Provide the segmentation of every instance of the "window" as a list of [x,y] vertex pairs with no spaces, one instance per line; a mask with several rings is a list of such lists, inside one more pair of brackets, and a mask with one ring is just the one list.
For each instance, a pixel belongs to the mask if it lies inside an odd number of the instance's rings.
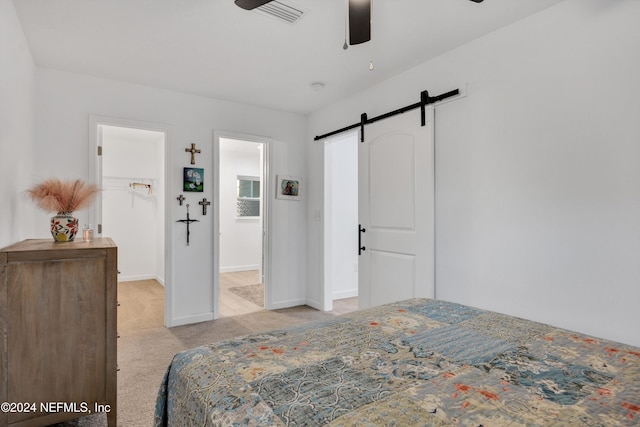
[[259,177],[237,176],[237,207],[236,214],[238,218],[243,218],[260,217],[260,197],[261,185]]

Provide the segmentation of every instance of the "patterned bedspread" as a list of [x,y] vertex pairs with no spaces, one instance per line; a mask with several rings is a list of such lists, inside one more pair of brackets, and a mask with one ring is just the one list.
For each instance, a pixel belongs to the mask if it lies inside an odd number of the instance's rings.
[[247,336],[189,350],[176,355],[166,374],[157,399],[155,425],[332,426],[623,426],[640,425],[640,349],[513,317],[437,300],[415,299],[364,310],[334,318],[261,334]]

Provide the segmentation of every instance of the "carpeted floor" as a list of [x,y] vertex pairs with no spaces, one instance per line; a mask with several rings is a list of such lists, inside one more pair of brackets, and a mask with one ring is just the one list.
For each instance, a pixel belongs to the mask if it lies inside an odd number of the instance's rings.
[[118,300],[121,304],[118,308],[118,331],[125,331],[164,326],[164,287],[155,280],[142,280],[140,281],[122,282],[118,283]]
[[[263,310],[245,315],[222,318],[217,320],[167,329],[162,324],[162,315],[148,313],[154,305],[156,310],[162,310],[163,303],[153,304],[145,302],[145,297],[141,294],[146,286],[132,282],[119,284],[119,293],[118,298],[121,304],[118,315],[118,329],[120,337],[118,341],[118,363],[120,370],[118,374],[118,426],[129,427],[147,426],[152,425],[156,395],[163,375],[175,353],[194,347],[252,333],[275,329],[328,317],[333,315],[321,312],[306,306],[270,311]],[[106,416],[102,414],[94,414],[75,421],[57,425],[59,427],[106,427]],[[141,313],[149,314],[151,319],[141,319]],[[152,300],[155,293],[153,289],[147,289]]]
[[239,336],[305,322],[326,317],[331,315],[306,307],[288,309],[273,311],[262,311],[246,315],[224,318],[213,321],[167,329],[163,327],[134,330],[121,334],[118,351],[120,371],[118,379],[118,399],[119,405],[118,426],[147,426],[152,424],[155,400],[162,376],[172,359],[174,354],[182,350]]

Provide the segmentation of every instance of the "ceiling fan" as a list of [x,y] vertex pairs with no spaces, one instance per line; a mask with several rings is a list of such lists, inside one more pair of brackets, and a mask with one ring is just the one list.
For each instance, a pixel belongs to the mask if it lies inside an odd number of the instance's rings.
[[[349,43],[351,45],[360,44],[371,40],[371,4],[372,0],[348,0]],[[235,0],[236,5],[246,10],[252,10],[275,0]],[[484,0],[469,0],[480,4]]]

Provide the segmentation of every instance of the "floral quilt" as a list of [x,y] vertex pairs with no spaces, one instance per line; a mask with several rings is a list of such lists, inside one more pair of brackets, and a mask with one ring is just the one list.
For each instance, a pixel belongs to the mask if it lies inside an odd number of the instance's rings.
[[444,301],[424,299],[413,299],[369,309],[325,320],[202,346],[177,354],[166,373],[157,398],[155,426],[452,426],[640,426],[640,349],[526,320]]

